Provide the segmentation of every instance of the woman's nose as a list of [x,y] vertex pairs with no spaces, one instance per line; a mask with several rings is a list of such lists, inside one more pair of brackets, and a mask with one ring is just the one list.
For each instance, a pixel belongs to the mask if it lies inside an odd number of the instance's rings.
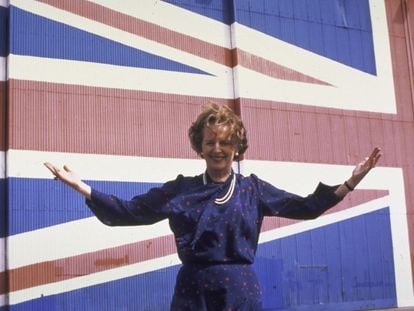
[[221,146],[219,142],[218,142],[214,144],[214,149],[213,150],[217,152],[217,151],[221,151]]

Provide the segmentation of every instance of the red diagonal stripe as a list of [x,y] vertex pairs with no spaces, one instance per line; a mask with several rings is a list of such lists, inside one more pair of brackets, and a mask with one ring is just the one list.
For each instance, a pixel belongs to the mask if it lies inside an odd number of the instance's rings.
[[233,50],[234,65],[239,65],[245,68],[247,68],[271,77],[283,80],[297,81],[298,82],[309,83],[323,85],[332,85],[330,84],[299,72],[289,68],[285,67],[256,55],[250,53],[237,48]]
[[[11,292],[42,285],[57,282],[104,271],[115,268],[130,265],[149,260],[173,254],[176,252],[174,237],[170,235],[129,244],[89,253],[56,260],[38,263],[14,269],[8,270],[9,290]],[[331,213],[344,209],[350,206],[361,204],[388,194],[388,191],[375,191],[357,190],[336,207],[329,212]],[[299,222],[292,220],[276,217],[267,217],[263,223],[262,232]],[[5,288],[0,288],[0,294],[5,294]],[[4,279],[4,273],[0,273],[0,279]]]
[[[94,252],[51,261],[43,262],[30,265],[14,269],[8,270],[9,293],[11,292],[42,285],[66,280],[107,270],[128,265],[134,264],[148,260],[169,255],[176,252],[173,235],[169,235],[153,239],[129,244]],[[5,294],[5,288],[0,288],[0,294]],[[0,275],[0,279],[4,279],[4,272]]]
[[231,50],[184,34],[179,33],[152,23],[138,19],[134,17],[118,12],[97,4],[82,0],[60,1],[62,0],[39,0],[39,1],[86,18],[90,19],[139,36],[189,53],[231,67],[233,63],[232,60]]

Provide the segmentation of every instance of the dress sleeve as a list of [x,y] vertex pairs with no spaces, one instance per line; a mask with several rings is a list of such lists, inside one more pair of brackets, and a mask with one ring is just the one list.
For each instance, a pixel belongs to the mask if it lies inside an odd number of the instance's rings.
[[335,191],[339,186],[328,186],[320,182],[313,193],[305,197],[300,196],[277,188],[268,183],[258,179],[257,178],[259,195],[259,206],[261,207],[264,216],[277,216],[296,219],[312,219],[316,218],[325,212],[325,211],[339,203],[342,199],[335,194]]
[[143,225],[152,224],[167,218],[170,214],[170,210],[168,202],[177,195],[183,177],[179,175],[176,180],[165,183],[163,186],[150,189],[147,193],[133,197],[131,200],[125,200],[113,195],[106,194],[93,189],[91,193],[91,200],[86,199],[86,204],[99,220],[103,223],[109,226],[120,226]]

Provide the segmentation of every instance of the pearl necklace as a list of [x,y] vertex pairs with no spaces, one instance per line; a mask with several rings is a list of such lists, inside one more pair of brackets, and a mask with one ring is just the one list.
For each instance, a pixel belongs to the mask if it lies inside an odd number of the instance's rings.
[[[222,205],[229,201],[234,191],[235,187],[236,180],[236,176],[233,172],[233,177],[228,190],[226,194],[221,198],[219,198],[215,199],[214,203],[220,205]],[[205,172],[203,175],[203,181],[204,185],[207,185],[207,178]]]

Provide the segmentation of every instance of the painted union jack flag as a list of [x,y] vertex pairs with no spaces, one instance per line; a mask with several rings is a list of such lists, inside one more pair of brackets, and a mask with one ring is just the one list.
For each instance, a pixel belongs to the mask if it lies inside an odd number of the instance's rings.
[[240,114],[248,130],[249,149],[234,169],[244,175],[252,173],[280,188],[302,195],[311,193],[319,181],[329,184],[339,184],[349,177],[355,164],[369,154],[373,146],[380,146],[384,153],[379,165],[339,205],[315,220],[299,221],[277,218],[265,218],[254,268],[261,281],[265,310],[357,310],[414,305],[410,252],[410,209],[414,196],[406,191],[414,181],[411,159],[414,155],[414,114],[409,82],[409,43],[406,1],[380,0],[122,0],[2,0],[0,12],[3,28],[0,50],[5,107],[0,116],[6,139],[0,139],[0,169],[3,174],[0,185],[2,215],[8,215],[1,229],[2,257],[0,264],[0,310],[168,310],[179,265],[173,237],[166,221],[143,227],[106,227],[94,217],[79,194],[53,179],[41,163],[48,161],[60,166],[66,164],[94,188],[128,199],[174,178],[179,174],[194,176],[203,172],[205,164],[191,149],[187,136],[188,128],[207,100],[227,104]]

